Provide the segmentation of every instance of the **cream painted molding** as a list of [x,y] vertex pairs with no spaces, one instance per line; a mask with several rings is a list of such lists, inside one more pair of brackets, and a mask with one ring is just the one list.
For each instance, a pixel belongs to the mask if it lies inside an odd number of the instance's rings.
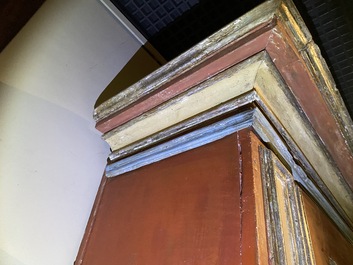
[[215,77],[177,97],[133,120],[111,131],[103,136],[110,146],[113,151],[115,151],[130,144],[163,130],[173,125],[181,122],[191,117],[227,101],[253,89],[255,80],[259,67],[262,62],[260,55],[250,59],[245,62],[230,69],[220,76]]

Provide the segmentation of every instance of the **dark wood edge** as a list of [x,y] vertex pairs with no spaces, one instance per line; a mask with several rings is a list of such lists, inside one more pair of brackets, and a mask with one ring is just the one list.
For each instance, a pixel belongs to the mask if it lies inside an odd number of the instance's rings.
[[83,263],[86,251],[87,245],[89,242],[91,234],[92,231],[94,226],[96,217],[99,209],[101,200],[103,195],[105,186],[108,180],[108,179],[104,174],[101,180],[97,193],[88,221],[86,227],[80,246],[78,252],[74,265],[80,265]]

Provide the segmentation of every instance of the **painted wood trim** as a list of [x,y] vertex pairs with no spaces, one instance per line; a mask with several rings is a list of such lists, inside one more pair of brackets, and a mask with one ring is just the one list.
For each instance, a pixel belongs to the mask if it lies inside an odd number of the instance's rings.
[[[353,151],[353,128],[352,121],[336,88],[332,77],[325,62],[322,57],[319,50],[316,45],[312,42],[312,38],[301,17],[294,5],[290,0],[273,0],[264,3],[205,40],[168,64],[150,75],[145,79],[134,85],[100,106],[95,111],[95,115],[97,122],[107,117],[141,98],[145,97],[154,91],[160,89],[159,80],[165,80],[164,85],[178,77],[193,69],[199,67],[201,63],[214,57],[227,47],[237,46],[245,37],[254,36],[247,40],[252,42],[251,38],[258,37],[254,32],[267,31],[276,26],[273,36],[277,36],[278,34],[288,35],[289,43],[292,42],[297,55],[303,62],[305,66],[310,72],[314,82],[319,89],[331,112],[337,122],[350,150]],[[268,42],[255,42],[259,48],[248,52],[252,55],[262,49],[271,50],[271,41],[269,41],[269,46],[259,47]],[[251,44],[248,49],[255,46]],[[188,56],[190,62],[186,63]],[[130,103],[124,103],[127,99]],[[272,58],[276,62],[277,58]]]
[[[159,106],[165,101],[179,95],[195,85],[199,84],[203,79],[207,79],[239,62],[243,58],[250,56],[261,50],[266,50],[279,71],[298,101],[301,108],[310,121],[330,155],[342,173],[343,178],[353,191],[353,123],[348,114],[340,97],[328,68],[304,23],[294,5],[290,0],[274,0],[267,2],[240,18],[209,38],[149,76],[100,106],[96,110],[97,115],[102,114],[102,118],[97,118],[97,128],[104,128],[104,133],[116,127],[124,126],[132,120],[136,121],[136,117],[145,115],[148,111]],[[127,145],[131,145],[132,141],[127,141]],[[300,81],[296,76],[301,75]],[[110,113],[105,115],[105,110]],[[245,20],[249,24],[244,24]]]
[[347,224],[341,216],[345,215],[339,214],[340,210],[340,206],[335,204],[333,206],[330,202],[330,199],[325,197],[321,195],[323,193],[318,188],[307,176],[303,169],[296,164],[292,169],[292,174],[294,179],[306,192],[310,194],[315,201],[316,201],[335,224],[348,241],[353,245],[353,232],[351,228]]
[[[346,133],[347,129],[342,130],[340,123],[335,117],[335,115],[345,115],[344,113],[330,108],[326,101],[328,97],[318,88],[324,89],[317,79],[326,73],[313,72],[308,67],[302,58],[302,56],[297,54],[304,51],[298,51],[294,46],[293,41],[281,28],[280,22],[273,30],[274,34],[270,37],[270,40],[266,48],[267,52],[287,86],[294,96],[300,107],[305,114],[327,150],[331,155],[349,185],[353,190],[353,156],[352,147],[350,143],[352,136]],[[345,127],[353,127],[352,121],[347,122]],[[282,54],[285,50],[285,56]]]
[[106,118],[97,122],[96,129],[104,133],[109,131],[141,115],[188,90],[208,79],[213,77],[219,73],[264,50],[264,47],[267,45],[269,37],[272,34],[270,26],[264,28],[260,28],[241,39],[237,40],[221,50],[211,58],[204,61],[186,73],[181,75],[162,86],[154,92],[138,100],[131,105],[118,111]]
[[[347,144],[353,153],[353,125],[352,120],[338,91],[331,73],[325,61],[322,56],[319,48],[313,41],[312,37],[304,22],[295,6],[291,0],[284,0],[279,6],[277,15],[279,23],[279,27],[285,28],[285,32],[289,35],[290,43],[294,43],[295,49],[304,63],[317,87],[321,91],[322,96],[330,110],[331,115],[333,115],[339,127],[341,132],[348,143]],[[283,34],[284,37],[287,34]]]
[[268,248],[264,202],[263,203],[264,197],[262,185],[262,178],[261,173],[259,151],[258,149],[262,144],[256,135],[252,131],[251,129],[245,129],[238,132],[237,133],[239,149],[241,154],[240,165],[242,174],[241,175],[241,205],[242,211],[241,215],[242,233],[241,235],[242,239],[241,252],[242,264],[253,264],[262,265],[271,264],[269,259]]
[[318,174],[321,180],[330,191],[345,211],[347,217],[353,222],[353,214],[352,209],[353,195],[352,191],[346,182],[340,171],[336,167],[334,160],[327,151],[319,136],[313,128],[294,97],[275,68],[270,60],[265,60],[259,69],[255,83],[255,89],[258,93],[260,98],[263,103],[276,117],[286,131],[297,145]]
[[[128,172],[140,167],[169,157],[186,151],[203,145],[221,138],[247,127],[256,126],[254,129],[260,136],[267,140],[275,135],[271,126],[258,109],[254,109],[241,112],[237,114],[225,119],[204,127],[185,134],[146,150],[116,161],[106,166],[106,176],[109,177],[117,176],[126,172]],[[286,150],[279,140],[276,145],[279,150]],[[290,163],[293,161],[289,153],[285,153],[286,160]],[[228,106],[234,106],[231,101],[229,105],[225,104],[221,110],[228,110]]]
[[[282,163],[290,165],[291,170],[297,182],[301,184],[319,203],[324,209],[328,209],[327,212],[334,220],[336,215],[331,215],[329,211],[333,210],[332,205],[335,209],[345,221],[347,225],[341,225],[346,234],[350,234],[349,238],[353,239],[353,234],[350,227],[352,224],[346,213],[338,202],[335,197],[321,179],[320,177],[313,167],[305,157],[297,145],[274,116],[270,112],[267,107],[262,105],[261,109],[269,119],[269,122],[263,116],[259,118],[255,119],[254,129],[266,145],[281,159]],[[276,132],[267,129],[270,121],[276,129]],[[256,121],[259,119],[263,121],[260,122]],[[325,197],[321,197],[323,193]]]
[[318,203],[338,226],[340,230],[351,243],[353,243],[353,237],[352,224],[346,212],[338,202],[335,197],[323,182],[313,167],[305,157],[300,149],[277,119],[263,103],[259,99],[257,103],[262,111],[256,111],[254,115],[254,123],[252,127],[263,143],[281,160],[282,164],[286,165],[293,175],[294,180],[302,186]]
[[254,29],[258,27],[266,27],[273,24],[272,22],[276,12],[281,2],[277,0],[273,1],[267,1],[240,18],[236,20],[179,56],[134,85],[127,88],[124,92],[119,94],[97,107],[94,112],[94,117],[97,122],[128,106],[139,99],[144,97],[150,94],[164,85],[208,59],[218,51],[227,46],[234,41],[248,35]]
[[[326,65],[298,13],[291,2],[286,0],[280,1],[275,0],[267,2],[252,13],[256,19],[253,25],[249,16],[245,16],[248,25],[244,24],[243,17],[233,23],[145,79],[134,85],[96,109],[99,114],[96,118],[100,123],[113,117],[122,117],[136,106],[137,112],[130,114],[114,125],[118,127],[105,134],[104,138],[119,142],[120,132],[125,131],[122,141],[138,128],[137,123],[153,116],[156,111],[164,111],[165,109],[208,86],[215,80],[222,77],[238,59],[231,60],[226,54],[238,51],[243,48],[246,42],[258,39],[256,49],[245,49],[248,55],[263,49],[265,55],[256,73],[256,77],[251,89],[247,85],[247,89],[230,92],[227,97],[202,109],[198,109],[163,125],[159,123],[170,118],[172,116],[156,116],[152,123],[140,123],[143,134],[113,148],[112,159],[121,159],[159,143],[166,141],[177,135],[197,126],[197,117],[202,116],[200,123],[206,122],[207,112],[225,106],[228,102],[239,100],[240,104],[251,104],[255,101],[278,132],[267,145],[281,145],[271,141],[280,138],[291,153],[281,151],[280,159],[287,162],[293,170],[298,163],[313,181],[299,174],[296,180],[315,194],[322,192],[348,224],[344,229],[348,230],[353,227],[352,191],[353,179],[353,157],[352,153],[353,125],[338,94]],[[288,104],[277,109],[275,104],[283,104],[270,94],[272,88],[260,79],[272,74],[283,85],[279,87],[289,89],[283,98]],[[288,106],[295,106],[297,118],[297,129],[292,126],[291,117],[282,112]],[[245,102],[240,99],[242,92],[248,94],[253,93],[253,87],[258,95],[256,100]],[[207,67],[214,62],[215,72],[197,76],[198,71]],[[150,101],[147,105],[143,105],[143,99],[157,99],[165,90],[171,93],[160,101]],[[334,132],[334,138],[327,130],[327,123]],[[306,142],[302,144],[301,131],[304,131]],[[303,74],[303,79],[295,80],[297,74]],[[306,100],[308,96],[315,101],[311,107],[311,102]],[[236,108],[229,108],[227,113],[232,112],[236,113]],[[254,125],[254,130],[260,131],[261,126]],[[180,90],[168,89],[172,84]],[[151,129],[151,124],[160,126]],[[182,127],[190,122],[190,127]],[[280,50],[284,57],[275,50]],[[321,116],[316,115],[318,109]],[[197,79],[192,81],[189,76]],[[214,118],[222,115],[217,113]],[[320,158],[315,155],[317,150]],[[314,188],[313,182],[319,187]],[[202,83],[202,78],[208,79]]]
[[260,53],[210,79],[182,94],[163,104],[157,108],[151,110],[119,127],[107,133],[103,137],[109,144],[114,152],[115,151],[125,146],[149,136],[192,117],[239,96],[252,90],[259,66],[261,65],[264,54]]
[[304,233],[306,225],[305,217],[301,211],[302,207],[299,195],[292,176],[273,154],[266,148],[260,147],[261,170],[262,174],[264,197],[266,222],[268,238],[269,259],[275,264],[299,264],[304,265],[311,264],[315,264],[314,258],[312,252],[310,237],[308,233]]
[[253,90],[249,92],[244,94],[239,97],[219,105],[212,109],[206,112],[191,118],[185,121],[172,126],[164,130],[134,143],[125,147],[112,152],[109,156],[110,161],[114,162],[116,160],[121,159],[134,154],[149,147],[163,142],[173,137],[187,132],[194,128],[196,128],[201,124],[205,123],[209,121],[239,110],[239,108],[250,108],[257,98],[256,94]]
[[243,112],[237,115],[223,120],[174,139],[167,142],[138,153],[134,155],[118,161],[112,164],[107,165],[106,170],[106,176],[109,177],[117,176],[122,174],[164,159],[204,145],[223,138],[237,131],[251,126],[254,110]]
[[[275,115],[283,127],[283,131],[288,133],[304,155],[313,167],[320,177],[315,179],[332,201],[336,201],[344,210],[344,214],[353,224],[353,212],[352,207],[353,195],[340,172],[335,168],[335,164],[322,143],[320,138],[310,124],[288,88],[267,54],[263,52],[224,72],[216,77],[212,78],[157,108],[107,133],[104,137],[111,146],[115,154],[120,152],[122,148],[126,154],[126,146],[133,146],[137,143],[151,143],[151,134],[156,140],[156,136],[166,128],[170,128],[175,124],[180,124],[189,119],[217,106],[217,104],[230,100],[247,91],[253,86],[259,95],[259,104],[268,109]],[[149,146],[145,144],[144,148]]]

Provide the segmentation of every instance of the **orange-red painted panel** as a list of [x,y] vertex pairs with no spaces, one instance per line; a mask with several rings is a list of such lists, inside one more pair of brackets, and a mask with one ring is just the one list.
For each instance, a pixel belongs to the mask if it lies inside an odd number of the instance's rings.
[[232,135],[223,139],[187,152],[108,180],[105,185],[96,216],[83,256],[83,262],[77,264],[91,265],[102,264],[147,265],[184,264],[189,265],[200,264],[205,265],[212,264],[240,264],[240,177],[238,148],[236,135]]
[[317,264],[327,264],[344,265],[353,264],[353,246],[343,236],[335,225],[317,204],[307,195],[303,191],[302,197],[310,233],[315,258]]

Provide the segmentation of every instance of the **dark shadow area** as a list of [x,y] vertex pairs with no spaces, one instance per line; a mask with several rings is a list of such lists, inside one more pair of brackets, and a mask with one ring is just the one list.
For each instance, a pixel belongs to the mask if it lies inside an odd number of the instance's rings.
[[28,21],[45,1],[46,0],[33,0],[29,1],[23,0],[1,0],[0,3],[0,53]]

